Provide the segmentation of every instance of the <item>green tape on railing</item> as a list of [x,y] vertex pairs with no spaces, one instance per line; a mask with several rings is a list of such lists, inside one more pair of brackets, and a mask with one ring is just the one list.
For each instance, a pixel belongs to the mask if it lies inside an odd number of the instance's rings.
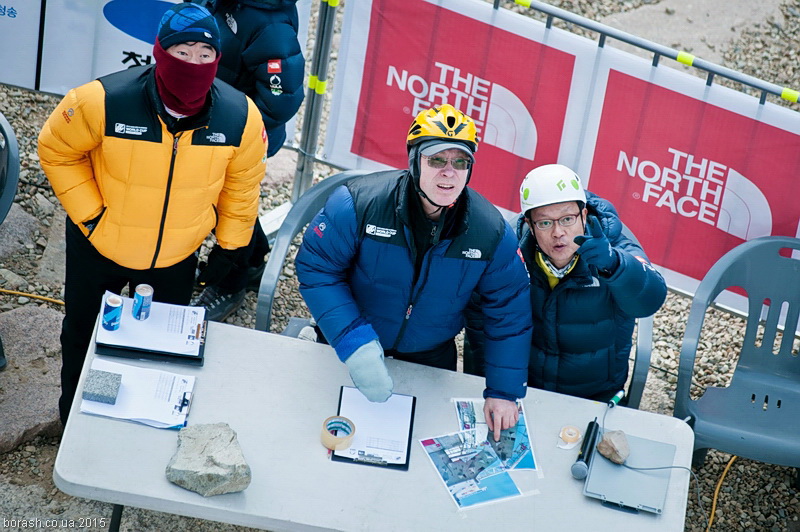
[[796,103],[798,102],[798,98],[800,95],[800,91],[795,90],[788,88],[783,88],[781,94],[781,98]]
[[323,81],[317,80],[316,85],[314,89],[316,93],[321,95],[325,93],[327,88],[327,81]]
[[330,7],[334,8],[338,6],[340,2],[338,1],[340,0],[328,0],[328,3]]
[[530,7],[531,3],[531,0],[515,0],[515,3],[519,5],[521,5],[525,7]]
[[686,52],[680,51],[677,56],[676,60],[681,63],[685,64],[689,66],[692,66],[695,56]]
[[308,85],[309,89],[314,90],[316,86],[318,79],[319,78],[315,75],[310,75],[308,81]]

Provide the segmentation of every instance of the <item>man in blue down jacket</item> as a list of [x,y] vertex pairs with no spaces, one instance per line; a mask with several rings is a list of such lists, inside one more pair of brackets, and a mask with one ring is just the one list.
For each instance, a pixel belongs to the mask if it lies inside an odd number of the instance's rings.
[[457,357],[454,339],[464,325],[464,310],[474,290],[479,294],[486,322],[486,420],[497,441],[501,430],[516,425],[518,412],[515,400],[525,396],[531,328],[528,278],[517,252],[517,240],[510,226],[490,203],[467,186],[477,146],[476,129],[473,120],[448,104],[419,113],[408,133],[409,170],[389,171],[362,176],[337,189],[308,227],[296,260],[301,293],[324,335],[348,367],[354,383],[370,401],[385,401],[391,395],[393,384],[383,360],[385,355],[430,366],[455,370]]
[[641,248],[621,233],[622,224],[612,203],[584,190],[578,175],[563,165],[546,165],[530,171],[521,185],[522,214],[518,226],[521,250],[531,277],[531,307],[535,333],[530,347],[529,385],[551,391],[603,401],[609,400],[616,392],[623,390],[628,374],[628,363],[635,318],[649,316],[659,309],[666,297],[666,282],[652,266]]
[[[275,155],[286,141],[286,124],[297,112],[304,98],[304,59],[298,38],[299,24],[296,0],[193,0],[198,4],[204,5],[213,15],[220,29],[221,53],[217,77],[243,92],[255,102],[261,114],[268,137],[268,157]],[[260,224],[256,223],[250,243],[224,278],[216,285],[206,287],[193,303],[205,307],[207,318],[214,321],[223,321],[240,307],[248,290],[257,290],[265,264],[264,258],[269,249],[268,240]]]

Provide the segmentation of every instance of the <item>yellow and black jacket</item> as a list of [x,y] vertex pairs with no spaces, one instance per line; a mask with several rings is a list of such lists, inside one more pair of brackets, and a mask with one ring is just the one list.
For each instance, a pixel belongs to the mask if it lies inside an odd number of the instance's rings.
[[[214,228],[219,245],[228,250],[247,245],[257,214],[260,185],[266,166],[266,137],[260,113],[253,102],[243,94],[217,79],[211,87],[211,104],[200,114],[177,121],[166,113],[155,88],[154,66],[150,65],[114,73],[69,91],[46,122],[39,136],[39,155],[41,164],[56,194],[72,221],[76,223],[100,253],[122,266],[134,269],[162,268],[178,263],[196,250]],[[80,224],[99,217],[99,221],[92,231]]]

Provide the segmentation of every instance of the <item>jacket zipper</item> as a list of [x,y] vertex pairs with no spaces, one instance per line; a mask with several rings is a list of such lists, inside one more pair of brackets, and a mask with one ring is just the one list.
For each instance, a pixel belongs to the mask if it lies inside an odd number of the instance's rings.
[[[402,339],[407,325],[413,312],[413,308],[427,283],[429,276],[430,265],[432,261],[432,253],[435,246],[429,249],[424,259],[424,275],[421,275],[423,281],[415,291],[412,291],[412,295],[406,310],[405,316],[391,350],[396,350]],[[417,280],[415,279],[415,285]]]
[[165,224],[171,190],[171,186],[173,177],[176,158],[177,157],[178,143],[182,133],[179,133],[174,136],[173,144],[173,148],[171,156],[170,164],[162,214],[156,246],[150,269],[155,268],[160,249],[162,243]]

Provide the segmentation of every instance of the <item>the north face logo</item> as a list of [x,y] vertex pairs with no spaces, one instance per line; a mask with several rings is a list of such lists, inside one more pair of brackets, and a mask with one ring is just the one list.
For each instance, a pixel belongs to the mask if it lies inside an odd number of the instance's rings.
[[210,134],[206,137],[209,142],[218,143],[222,144],[226,142],[226,137],[224,133],[216,132],[215,132]]
[[472,259],[480,259],[482,256],[481,250],[472,248],[470,248],[467,250],[462,251],[462,255],[463,254],[465,258]]
[[703,158],[671,148],[666,148],[670,155],[671,164],[663,167],[652,161],[642,160],[637,156],[620,151],[617,162],[617,170],[642,180],[644,185],[641,193],[633,193],[634,198],[684,217],[695,218],[699,221],[714,226],[720,230],[744,240],[770,235],[772,231],[772,213],[767,199],[754,183],[735,170],[719,162]]
[[435,61],[431,80],[390,65],[386,77],[386,85],[410,93],[414,98],[414,104],[411,109],[411,114],[415,116],[420,112],[431,107],[431,103],[443,99],[468,112],[475,121],[482,141],[523,158],[533,161],[538,141],[537,129],[532,117],[526,106],[515,94],[505,87],[441,62]]

